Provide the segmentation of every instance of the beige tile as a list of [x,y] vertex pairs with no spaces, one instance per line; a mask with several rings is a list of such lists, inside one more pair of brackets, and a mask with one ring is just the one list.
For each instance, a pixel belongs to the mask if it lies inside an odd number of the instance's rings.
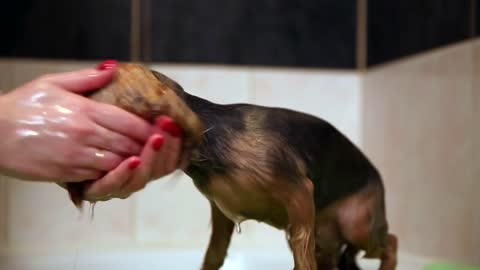
[[209,100],[213,102],[222,104],[229,103],[234,103],[247,102],[248,98],[248,91],[251,74],[247,68],[214,67],[171,65],[153,65],[152,69],[157,71],[175,80],[189,93]]
[[478,213],[471,204],[473,183],[471,151],[473,146],[472,127],[472,57],[471,45],[462,44],[377,68],[369,72],[364,79],[364,122],[363,143],[367,153],[381,170],[386,182],[388,213],[392,229],[400,238],[401,247],[410,253],[447,259],[471,262],[477,254],[474,248],[476,244],[471,235],[479,230],[473,226],[472,213]]
[[42,75],[61,72],[72,71],[79,69],[90,67],[94,67],[95,63],[88,62],[66,61],[35,60],[12,60],[12,66],[13,70],[12,83],[14,87],[19,86]]
[[356,144],[360,144],[361,128],[361,91],[360,76],[354,73],[345,72],[319,71],[303,71],[287,69],[272,70],[264,69],[255,69],[253,76],[253,86],[251,90],[251,99],[253,103],[262,105],[287,108],[315,115],[329,121],[350,138]]
[[[473,155],[472,161],[473,161],[473,186],[471,190],[472,194],[471,197],[473,200],[470,205],[476,206],[480,205],[480,196],[477,195],[480,190],[480,122],[477,120],[480,119],[480,41],[478,38],[474,43],[473,48],[474,58],[474,80],[472,93],[473,95],[473,127],[474,127],[473,131],[474,145],[472,149]],[[480,250],[480,211],[472,211],[471,215],[473,219],[473,228],[476,230],[472,233],[474,244],[474,250]],[[480,266],[480,251],[475,258],[475,262]]]
[[11,60],[0,59],[0,93],[8,91],[11,87],[13,87],[12,83],[12,79],[13,69]]
[[165,247],[204,247],[208,241],[210,229],[210,211],[208,201],[196,190],[191,179],[182,173],[175,173],[150,183],[145,190],[136,195],[137,200],[136,216],[134,217],[137,223],[136,228],[136,239],[140,244],[144,244]]
[[[137,241],[140,245],[168,248],[179,247],[196,248],[202,251],[206,250],[211,231],[210,220],[210,208],[208,202],[195,187],[189,177],[179,172],[179,177],[175,174],[150,183],[146,189],[137,195],[136,237]],[[245,221],[240,226],[241,232],[235,231],[231,245],[231,251],[240,250],[246,248],[253,248],[288,249],[283,232],[255,221]]]
[[6,206],[7,201],[7,197],[5,179],[4,181],[3,176],[0,175],[0,248],[8,246],[7,245],[6,223],[7,215],[6,210],[7,204]]
[[8,206],[8,240],[11,247],[19,249],[33,250],[41,248],[46,250],[55,248],[72,249],[83,247],[89,247],[93,249],[103,246],[125,245],[133,242],[133,233],[132,206],[133,200],[113,200],[107,203],[100,203],[96,205],[93,220],[88,217],[88,204],[83,216],[76,210],[69,200],[66,192],[55,184],[26,182],[9,178],[8,188],[9,197]]

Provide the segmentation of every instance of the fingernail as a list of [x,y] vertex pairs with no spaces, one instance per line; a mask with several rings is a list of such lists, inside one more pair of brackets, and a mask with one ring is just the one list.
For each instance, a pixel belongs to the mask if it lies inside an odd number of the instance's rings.
[[139,158],[136,158],[134,159],[130,162],[128,166],[130,170],[131,169],[132,170],[136,168],[140,165],[141,161]]
[[105,60],[97,66],[97,70],[101,70],[101,71],[105,70],[109,70],[113,69],[117,66],[118,62],[115,60]]
[[156,121],[156,125],[162,129],[164,131],[170,134],[171,136],[176,137],[181,137],[182,133],[182,130],[179,125],[176,124],[173,119],[170,118],[165,116],[159,116]]
[[153,149],[157,151],[158,150],[160,149],[164,142],[164,140],[163,136],[158,135],[153,141],[152,145]]

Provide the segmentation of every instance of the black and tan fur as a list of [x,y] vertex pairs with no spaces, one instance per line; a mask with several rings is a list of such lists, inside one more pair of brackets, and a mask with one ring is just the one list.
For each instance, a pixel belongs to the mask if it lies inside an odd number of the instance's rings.
[[[185,171],[193,180],[196,187],[211,203],[212,233],[202,266],[204,270],[219,269],[224,263],[235,223],[250,219],[260,221],[285,231],[294,258],[295,270],[329,269],[359,269],[354,261],[358,251],[364,250],[367,257],[381,259],[381,270],[393,270],[396,266],[396,237],[388,233],[385,209],[384,188],[381,177],[377,170],[361,151],[331,124],[317,117],[287,109],[258,106],[249,104],[217,104],[185,92],[176,82],[157,72],[153,72],[156,78],[176,94],[198,118],[204,128],[201,141],[189,150],[189,164]],[[145,96],[141,91],[137,91],[139,96]]]

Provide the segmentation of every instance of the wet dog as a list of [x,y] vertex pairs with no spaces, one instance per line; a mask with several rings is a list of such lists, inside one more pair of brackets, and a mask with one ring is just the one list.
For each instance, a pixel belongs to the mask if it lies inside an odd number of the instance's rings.
[[[218,269],[223,265],[235,225],[245,220],[253,219],[285,231],[297,270],[329,269],[359,269],[355,261],[357,253],[362,250],[367,258],[380,258],[382,270],[392,270],[396,268],[397,238],[390,233],[386,217],[384,187],[381,176],[373,164],[351,141],[328,122],[317,117],[288,109],[259,106],[250,104],[217,104],[188,93],[177,83],[163,74],[149,70],[140,65],[123,64],[120,69],[115,83],[93,94],[92,99],[116,105],[151,121],[160,114],[167,114],[176,120],[184,130],[183,155],[189,162],[184,171],[193,181],[195,186],[211,203],[212,232],[202,266],[204,270]],[[81,186],[69,186],[73,202],[82,200]]]

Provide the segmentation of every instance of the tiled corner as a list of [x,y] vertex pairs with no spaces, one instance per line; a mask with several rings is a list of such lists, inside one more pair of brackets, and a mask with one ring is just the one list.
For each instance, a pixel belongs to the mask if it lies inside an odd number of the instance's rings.
[[460,261],[471,261],[476,255],[472,236],[479,230],[472,224],[472,215],[478,213],[471,201],[476,194],[471,193],[475,179],[472,175],[473,164],[471,159],[473,143],[478,137],[472,137],[472,124],[475,120],[472,116],[472,91],[473,69],[471,44],[461,44],[374,69],[367,73],[364,79],[364,115],[363,142],[367,153],[378,166],[382,173],[386,184],[388,215],[392,231],[399,236],[402,249],[410,253],[415,254]]
[[67,250],[83,247],[94,249],[103,246],[119,245],[129,243],[133,240],[132,200],[114,200],[103,203],[98,203],[95,208],[93,219],[89,217],[88,204],[82,215],[70,201],[66,191],[55,184],[28,182],[15,179],[8,179],[9,206],[7,219],[8,233],[8,242],[12,248],[24,250],[53,250],[58,247]]
[[171,78],[179,83],[183,87],[186,92],[208,100],[212,102],[224,104],[227,103],[239,103],[248,101],[248,91],[250,80],[250,71],[246,68],[240,68],[205,66],[173,65],[153,65],[151,68]]
[[251,93],[251,101],[256,104],[277,107],[283,107],[315,115],[328,121],[335,126],[355,143],[360,146],[361,128],[361,90],[360,75],[353,72],[341,72],[317,70],[267,69],[254,69]]
[[[473,43],[474,65],[474,80],[472,93],[473,95],[473,131],[474,145],[472,149],[473,156],[472,160],[473,166],[473,186],[471,190],[472,195],[471,196],[472,200],[471,205],[480,205],[480,196],[478,196],[478,191],[480,191],[480,138],[480,122],[477,120],[480,119],[480,39],[478,39]],[[475,244],[474,250],[480,250],[480,211],[472,212],[473,223],[473,227],[475,230],[472,235],[473,240]],[[475,261],[480,266],[480,253],[477,254]]]

